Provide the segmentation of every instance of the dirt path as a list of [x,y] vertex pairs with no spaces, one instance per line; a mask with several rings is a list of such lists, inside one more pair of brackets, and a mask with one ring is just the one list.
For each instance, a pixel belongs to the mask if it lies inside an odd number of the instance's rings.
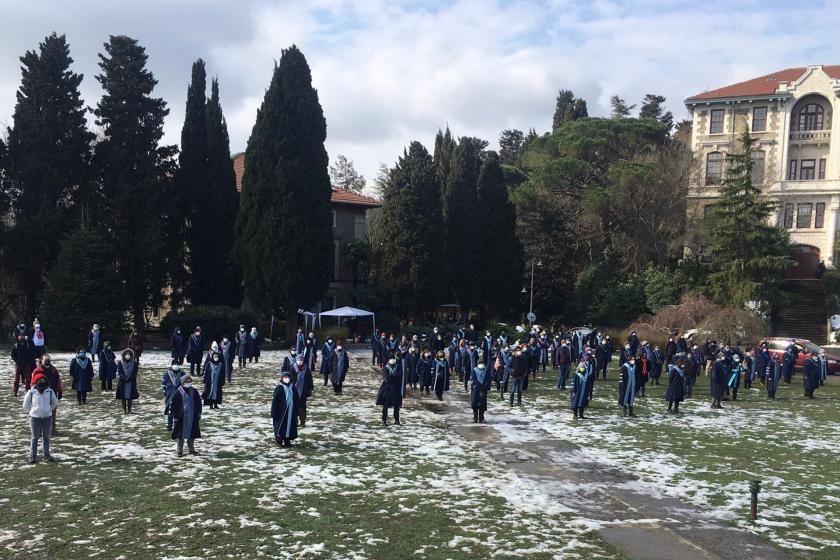
[[511,418],[500,412],[505,408],[492,406],[487,416],[488,425],[473,425],[467,394],[455,384],[443,403],[427,396],[420,399],[420,404],[437,413],[458,433],[469,440],[479,442],[491,457],[517,472],[524,482],[538,485],[548,500],[565,505],[587,520],[602,538],[635,560],[792,560],[792,556],[777,549],[756,535],[721,523],[699,508],[657,492],[626,470],[606,465],[578,446],[540,431],[523,420]]

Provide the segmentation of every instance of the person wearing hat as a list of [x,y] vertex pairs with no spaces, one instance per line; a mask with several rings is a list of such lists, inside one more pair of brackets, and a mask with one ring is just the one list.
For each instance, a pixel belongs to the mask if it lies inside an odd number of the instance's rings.
[[634,410],[634,403],[637,390],[637,375],[636,370],[638,366],[635,357],[631,355],[625,363],[621,365],[619,377],[618,403],[622,408],[623,416],[628,416],[628,407],[630,417],[635,417]]
[[182,332],[180,327],[176,327],[170,339],[171,359],[181,365],[182,365],[187,354],[187,341]]
[[201,438],[200,423],[202,411],[202,399],[193,384],[192,375],[186,374],[181,377],[179,386],[175,389],[169,409],[173,422],[170,439],[177,441],[176,448],[178,458],[183,456],[184,439],[186,440],[189,454],[198,455],[194,447],[194,440]]
[[765,386],[768,400],[775,400],[776,396],[776,392],[781,379],[782,365],[782,357],[776,354],[775,358],[771,357],[768,361],[768,365],[766,369],[765,378]]
[[737,395],[741,382],[743,371],[743,365],[739,354],[734,354],[732,358],[732,363],[727,381],[727,387],[730,393],[732,401],[737,401]]
[[249,354],[248,358],[249,364],[252,360],[254,363],[259,363],[259,360],[261,352],[260,346],[261,342],[260,338],[259,333],[256,327],[252,327],[249,333],[250,340],[249,341]]
[[388,409],[392,407],[394,411],[394,423],[400,426],[400,410],[402,403],[403,395],[404,377],[400,366],[398,357],[392,357],[387,361],[383,370],[383,380],[377,395],[376,404],[382,407],[382,421],[383,425],[388,426]]
[[236,348],[236,352],[240,369],[247,367],[247,360],[250,353],[250,347],[251,339],[246,329],[244,324],[239,326],[239,329],[234,338]]
[[332,353],[330,360],[329,378],[336,395],[342,395],[343,386],[349,367],[349,356],[347,352],[343,347],[343,343],[339,341]]
[[200,326],[196,326],[193,333],[190,336],[188,340],[186,360],[190,363],[190,375],[192,376],[201,371],[201,366],[203,350],[203,339]]
[[202,396],[205,405],[208,405],[212,409],[218,408],[218,405],[222,403],[222,389],[225,382],[224,365],[218,350],[210,350],[209,359],[205,361],[203,372],[203,378],[204,388]]
[[96,359],[103,347],[103,343],[100,326],[94,323],[91,330],[88,334],[88,345],[87,347],[90,353],[92,361],[96,361]]
[[726,360],[726,354],[722,351],[718,352],[716,360],[712,368],[710,379],[710,394],[712,398],[712,403],[711,408],[718,409],[722,408],[721,402],[724,395],[726,385],[728,370]]
[[803,365],[803,378],[804,394],[805,398],[814,399],[814,391],[820,386],[820,374],[818,358],[816,352],[811,352],[810,357],[806,359]]
[[88,392],[92,391],[92,380],[94,375],[92,362],[88,357],[84,347],[78,347],[76,357],[70,361],[69,373],[72,379],[72,389],[76,391],[77,397],[77,401],[79,405],[86,404],[86,397]]
[[589,377],[590,373],[584,363],[579,364],[575,373],[572,377],[570,397],[570,404],[574,414],[574,418],[584,419],[584,410],[588,407],[589,401],[589,392],[588,387],[590,382]]
[[[212,341],[209,349],[204,359],[204,364],[208,363],[212,357],[212,353],[217,353],[220,357],[220,361],[224,364],[223,360],[221,360],[222,356],[218,342]],[[224,368],[223,371],[224,374]]]
[[27,392],[22,405],[24,412],[29,416],[31,435],[30,458],[29,463],[34,465],[37,461],[37,452],[39,439],[43,438],[43,451],[45,460],[53,461],[50,451],[50,439],[52,428],[52,416],[58,405],[58,398],[54,390],[50,387],[46,377],[43,373],[39,372],[33,375],[33,386]]
[[289,373],[284,372],[276,386],[273,393],[271,408],[274,436],[276,444],[285,447],[292,447],[292,441],[298,437],[297,429],[299,409],[299,398],[298,393],[291,384],[291,377]]
[[42,358],[46,353],[45,334],[41,327],[40,321],[36,318],[33,322],[33,330],[30,337],[33,345],[34,353],[36,358]]
[[172,431],[173,427],[173,418],[171,405],[176,393],[182,382],[182,374],[180,365],[177,361],[173,360],[169,368],[163,373],[161,381],[161,388],[164,393],[164,414],[167,420],[167,431]]
[[116,376],[117,369],[116,356],[112,349],[111,342],[107,340],[103,345],[99,358],[99,368],[98,373],[101,386],[101,391],[111,391],[113,380]]
[[449,374],[450,376],[449,364],[447,363],[445,354],[443,350],[439,350],[436,355],[432,366],[433,370],[433,388],[438,400],[443,400],[443,393],[449,390]]
[[299,425],[304,428],[307,418],[307,402],[314,389],[314,382],[311,370],[306,365],[302,356],[298,355],[295,361],[286,372],[290,374],[291,383],[298,395],[298,409]]
[[139,398],[139,392],[137,387],[138,369],[138,365],[133,350],[126,348],[122,354],[122,358],[117,364],[117,380],[116,399],[121,400],[124,414],[131,414],[132,402]]
[[11,357],[15,365],[15,375],[13,383],[13,396],[17,396],[22,383],[28,392],[31,387],[31,376],[35,359],[35,354],[32,346],[25,333],[19,333],[13,346],[11,352]]
[[692,359],[678,354],[675,358],[674,364],[668,364],[668,387],[666,391],[666,399],[668,403],[668,414],[679,414],[679,404],[684,401],[686,393],[686,366],[689,361],[693,361]]

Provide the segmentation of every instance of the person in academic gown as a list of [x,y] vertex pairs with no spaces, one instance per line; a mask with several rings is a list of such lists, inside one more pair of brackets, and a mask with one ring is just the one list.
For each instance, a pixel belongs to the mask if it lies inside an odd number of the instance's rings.
[[330,378],[335,394],[342,395],[343,386],[349,367],[349,356],[342,343],[338,342],[332,354],[330,362]]
[[204,388],[202,396],[205,405],[209,406],[211,409],[218,408],[218,405],[222,403],[222,395],[225,379],[224,364],[218,351],[211,351],[209,360],[205,362],[203,372],[203,378]]
[[394,412],[394,423],[400,426],[400,409],[402,404],[404,379],[403,374],[396,358],[390,358],[383,369],[383,380],[377,395],[376,404],[382,407],[382,419],[383,425],[388,425],[387,421],[389,408],[393,408]]
[[271,407],[274,436],[276,444],[285,447],[293,446],[292,441],[299,436],[297,431],[299,408],[299,398],[298,393],[292,385],[290,375],[284,372],[274,390]]
[[420,359],[420,352],[418,347],[412,344],[409,348],[405,358],[405,362],[408,373],[408,382],[411,387],[416,389],[420,381],[418,367]]
[[236,355],[238,359],[239,368],[242,369],[247,367],[247,360],[250,354],[251,338],[244,325],[240,325],[239,329],[234,338]]
[[666,399],[668,403],[668,413],[679,414],[679,404],[684,401],[686,393],[686,375],[685,371],[688,360],[694,360],[691,358],[678,357],[674,364],[668,364],[668,387],[666,391]]
[[479,363],[473,370],[471,376],[471,406],[473,410],[474,423],[486,423],[485,418],[485,412],[487,409],[487,394],[491,387],[492,380],[489,372],[485,364]]
[[732,401],[736,401],[739,387],[740,389],[741,380],[743,373],[743,364],[741,363],[741,359],[739,355],[735,354],[732,359],[732,363],[727,380],[727,387],[731,395]]
[[820,377],[819,364],[817,354],[812,352],[809,358],[804,361],[803,368],[803,374],[804,396],[810,399],[814,399],[814,391],[820,386]]
[[163,374],[161,380],[161,388],[164,394],[164,414],[167,420],[167,430],[170,431],[173,429],[173,417],[171,408],[172,402],[178,389],[181,385],[182,379],[182,374],[180,364],[174,360],[172,364]]
[[438,400],[443,400],[443,393],[449,390],[449,380],[450,370],[444,353],[441,349],[436,356],[433,365],[433,387]]
[[[556,352],[556,359],[558,371],[556,387],[561,390],[565,391],[571,366],[571,350],[567,340],[564,338],[560,340],[560,344]],[[597,360],[606,360],[602,353],[606,351],[603,344],[598,347],[597,352],[601,353],[601,357]]]
[[112,383],[116,376],[117,370],[116,356],[112,349],[110,341],[106,341],[100,354],[99,359],[99,366],[98,373],[102,391],[108,391],[112,390]]
[[100,326],[98,324],[94,324],[91,330],[88,334],[88,350],[91,356],[91,361],[96,361],[97,358],[103,346],[104,341],[102,337]]
[[786,349],[783,355],[782,376],[786,384],[790,384],[792,380],[796,358],[792,348],[790,347]]
[[724,395],[729,368],[727,367],[726,356],[724,352],[719,352],[716,360],[712,368],[710,379],[710,394],[713,401],[711,407],[718,409],[722,408],[721,402]]
[[84,347],[79,347],[75,358],[70,362],[69,373],[73,380],[72,384],[72,388],[76,391],[78,404],[86,404],[86,397],[88,392],[92,391],[92,382],[94,375],[92,362],[88,357]]
[[249,333],[250,340],[249,341],[249,353],[248,358],[249,364],[252,360],[255,363],[259,363],[259,360],[261,352],[260,346],[261,342],[259,333],[256,327],[252,327]]
[[434,373],[433,369],[434,363],[430,349],[425,346],[422,350],[420,359],[417,368],[421,392],[429,395],[434,382]]
[[819,375],[819,385],[822,386],[824,385],[827,379],[828,373],[828,361],[825,355],[825,351],[821,348],[817,359]]
[[768,399],[771,400],[775,400],[778,387],[781,379],[782,365],[782,357],[776,355],[776,359],[772,358],[768,361],[767,371],[765,375],[765,387]]
[[634,418],[634,403],[636,394],[637,380],[636,372],[637,364],[635,357],[631,355],[627,361],[620,367],[619,380],[618,403],[622,408],[623,416],[627,416],[629,407],[629,415]]
[[233,360],[234,356],[234,343],[227,337],[223,337],[219,350],[224,366],[226,381],[228,384],[232,383]]
[[572,377],[570,397],[570,405],[574,413],[574,418],[584,418],[584,410],[588,407],[589,401],[589,392],[588,388],[589,382],[589,373],[585,365],[581,363]]
[[203,339],[200,326],[196,326],[194,332],[189,336],[186,359],[190,365],[190,375],[194,375],[198,372],[200,372],[203,352]]
[[335,350],[335,344],[333,338],[329,337],[322,347],[321,352],[322,361],[320,368],[323,379],[323,383],[325,386],[329,383],[329,379],[331,368],[331,362],[334,350]]
[[183,456],[184,439],[187,441],[189,455],[198,455],[194,447],[194,440],[201,438],[200,425],[202,410],[202,399],[192,382],[192,377],[186,373],[181,379],[180,386],[175,390],[169,410],[173,420],[171,439],[177,441],[177,453],[179,457]]
[[180,328],[176,326],[170,339],[171,359],[181,365],[182,365],[187,354],[187,341]]
[[132,402],[139,398],[139,392],[137,387],[138,369],[138,365],[132,349],[125,349],[122,354],[122,360],[117,363],[117,380],[116,399],[121,400],[123,408],[125,414],[131,414]]
[[298,357],[295,362],[287,372],[290,374],[291,382],[297,393],[298,397],[298,411],[299,423],[301,427],[305,426],[307,418],[307,402],[314,390],[314,382],[311,370],[305,364],[302,357]]

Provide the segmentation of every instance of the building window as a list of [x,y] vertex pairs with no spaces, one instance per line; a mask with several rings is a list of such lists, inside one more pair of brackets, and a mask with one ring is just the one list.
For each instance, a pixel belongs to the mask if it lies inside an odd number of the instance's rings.
[[716,134],[723,133],[724,119],[724,109],[715,109],[710,112],[711,115],[710,120],[710,134]]
[[708,218],[713,215],[714,210],[715,208],[715,204],[708,204],[703,207],[703,217],[704,219]]
[[336,211],[334,210],[332,210],[332,227],[335,228],[337,224],[337,220]]
[[340,246],[339,241],[334,241],[334,261],[333,280],[339,280],[340,262]]
[[800,180],[813,180],[815,177],[815,160],[801,160],[800,165],[800,174],[799,176]]
[[722,175],[722,168],[723,154],[720,152],[712,152],[707,155],[706,172],[706,185],[716,184],[720,182]]
[[365,216],[364,212],[354,214],[354,239],[359,240],[363,240],[365,237]]
[[760,150],[756,151],[753,151],[751,155],[752,163],[752,169],[751,180],[752,184],[758,186],[763,185],[764,181],[765,165],[765,152]]
[[784,206],[784,210],[783,227],[790,230],[793,226],[793,208],[795,206],[791,203],[786,203]]
[[824,111],[822,107],[815,103],[809,103],[800,110],[799,115],[798,130],[802,131],[819,130],[823,130],[824,118]]
[[818,178],[821,179],[825,179],[826,169],[826,159],[820,159],[819,161],[819,165]]
[[791,180],[796,180],[797,162],[796,160],[790,160],[789,165],[789,172],[788,179]]
[[752,132],[760,132],[766,130],[767,114],[767,107],[753,107]]
[[824,226],[825,207],[825,203],[817,203],[815,209],[815,219],[814,228],[823,228]]
[[811,228],[811,217],[813,204],[809,203],[799,203],[797,206],[797,211],[796,226],[798,229]]

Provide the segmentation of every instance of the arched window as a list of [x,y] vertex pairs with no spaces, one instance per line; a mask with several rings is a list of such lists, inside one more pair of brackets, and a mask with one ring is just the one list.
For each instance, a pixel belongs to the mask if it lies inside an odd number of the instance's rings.
[[722,176],[722,172],[723,154],[720,152],[712,152],[707,155],[706,166],[706,175],[705,184],[708,185],[720,183]]
[[808,103],[799,111],[798,124],[798,131],[822,130],[824,123],[824,109],[819,105],[815,103]]

